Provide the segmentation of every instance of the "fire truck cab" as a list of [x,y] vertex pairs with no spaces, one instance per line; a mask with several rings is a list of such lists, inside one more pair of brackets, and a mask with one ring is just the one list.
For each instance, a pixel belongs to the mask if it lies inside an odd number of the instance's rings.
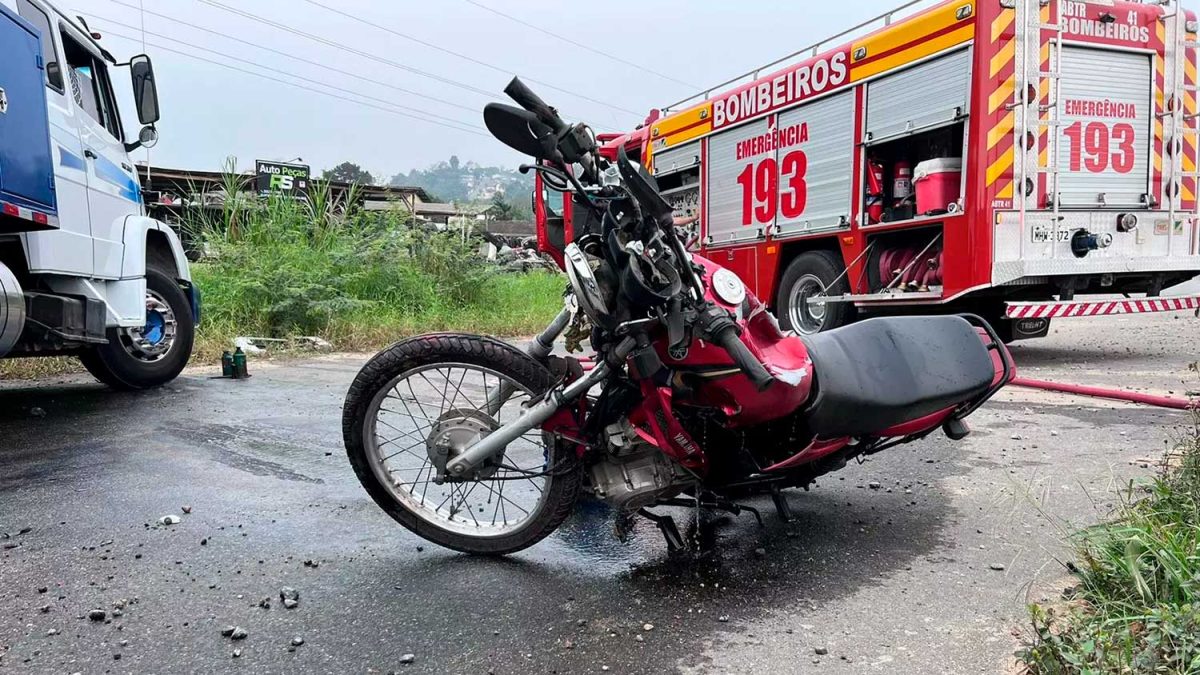
[[[843,325],[861,314],[972,311],[987,317],[1009,339],[1044,336],[1052,317],[1188,309],[1200,306],[1200,295],[1159,299],[1160,290],[1200,275],[1200,219],[1197,212],[1197,20],[1174,1],[1153,4],[1117,0],[947,0],[934,5],[916,1],[695,96],[654,111],[634,133],[606,136],[610,150],[622,144],[649,167],[679,216],[698,216],[693,249],[736,272],[752,290],[771,305],[784,327],[806,335]],[[573,221],[571,203],[553,205],[539,182],[534,199],[540,245],[551,254],[590,225]],[[1089,299],[1100,294],[1143,294],[1131,300]]]

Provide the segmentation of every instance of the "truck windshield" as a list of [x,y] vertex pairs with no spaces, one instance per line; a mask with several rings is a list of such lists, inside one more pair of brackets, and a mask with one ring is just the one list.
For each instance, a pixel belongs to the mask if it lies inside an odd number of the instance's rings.
[[562,217],[563,209],[564,193],[553,190],[546,190],[544,189],[542,193],[546,208],[548,217]]

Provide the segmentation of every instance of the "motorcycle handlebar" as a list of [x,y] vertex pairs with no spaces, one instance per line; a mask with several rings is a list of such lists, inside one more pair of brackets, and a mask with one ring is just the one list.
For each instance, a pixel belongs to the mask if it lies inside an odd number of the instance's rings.
[[760,391],[764,390],[776,380],[740,339],[735,326],[730,325],[713,336],[713,342],[725,350],[741,370]]
[[548,104],[522,82],[518,77],[514,77],[503,91],[524,109],[534,114],[544,123],[551,127],[556,134],[561,132],[567,125]]

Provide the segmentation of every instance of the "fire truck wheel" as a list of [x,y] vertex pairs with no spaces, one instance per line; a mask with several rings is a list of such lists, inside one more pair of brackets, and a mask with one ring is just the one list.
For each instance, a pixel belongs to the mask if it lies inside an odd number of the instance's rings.
[[783,274],[776,301],[777,315],[784,330],[792,330],[802,335],[810,335],[842,326],[854,320],[854,306],[843,302],[823,304],[808,303],[809,298],[841,295],[849,293],[849,285],[843,274],[844,268],[842,261],[834,252],[818,250],[806,252],[796,257],[788,266]]
[[172,277],[155,269],[147,269],[146,324],[135,328],[110,328],[107,332],[108,343],[82,352],[79,356],[86,369],[97,379],[115,389],[136,390],[159,386],[175,378],[182,370],[190,357],[194,338],[194,326],[192,309],[184,292]]

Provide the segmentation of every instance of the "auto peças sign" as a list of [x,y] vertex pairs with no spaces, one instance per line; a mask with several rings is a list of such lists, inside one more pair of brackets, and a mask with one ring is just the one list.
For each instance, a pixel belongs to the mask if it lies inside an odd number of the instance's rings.
[[307,197],[310,183],[310,167],[306,165],[291,164],[256,160],[257,190],[261,196],[276,194],[299,197]]

